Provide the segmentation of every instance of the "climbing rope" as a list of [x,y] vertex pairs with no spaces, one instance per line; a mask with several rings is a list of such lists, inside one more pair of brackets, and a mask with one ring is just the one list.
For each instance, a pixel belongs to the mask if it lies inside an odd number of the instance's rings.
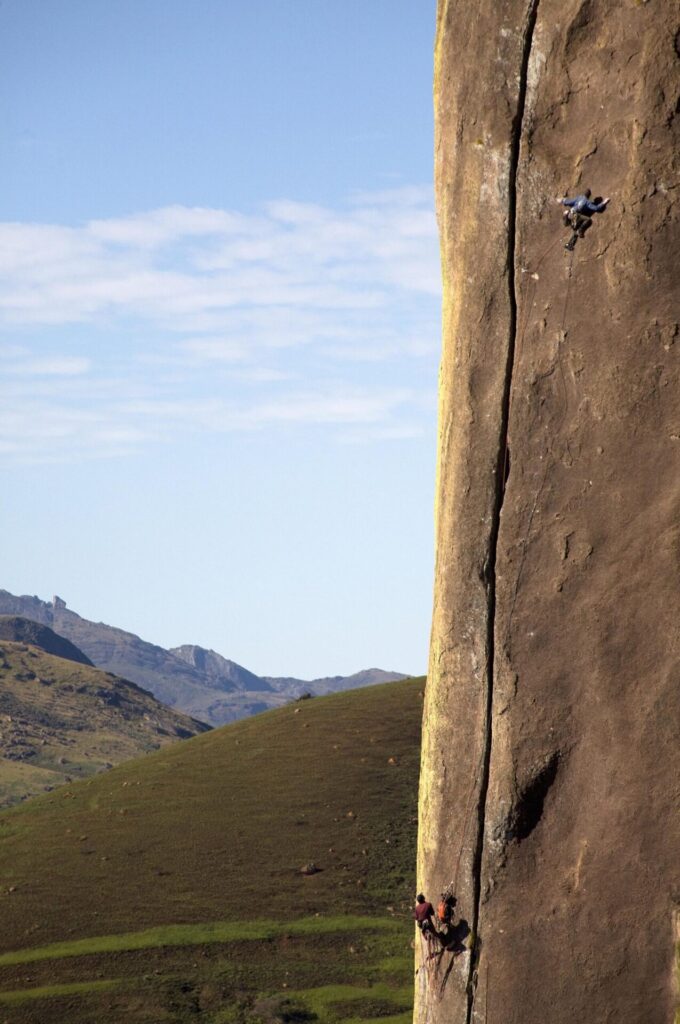
[[452,956],[448,965],[445,973],[442,979],[439,990],[439,998],[442,998],[450,975],[455,961],[455,956]]
[[487,958],[486,968],[485,991],[485,1014],[484,1018],[485,1024],[488,1024],[489,991],[490,963]]
[[[527,530],[523,540],[519,567],[509,614],[503,647],[507,647],[516,603],[523,574],[533,521],[546,484],[553,452],[553,442],[551,438],[545,458],[544,472],[528,518]],[[530,287],[525,291],[524,300],[525,311],[518,334],[513,361],[519,365],[525,336],[531,316],[540,278],[538,272],[548,255],[560,240],[558,235],[539,257],[532,270],[523,269],[522,273],[529,274]],[[568,410],[568,395],[561,357],[561,347],[566,335],[565,331],[573,266],[573,251],[570,251],[567,267],[567,283],[558,332],[558,343],[556,361],[561,377],[563,393],[562,410],[558,426],[554,433],[558,435],[564,424]],[[466,802],[460,841],[453,879],[444,892],[452,896],[457,890],[459,871],[473,803],[473,798],[484,763],[484,750],[483,746],[479,766],[473,775]],[[509,457],[508,431],[511,420],[513,394],[512,390],[509,397],[508,416],[500,488],[504,491]],[[441,998],[456,958],[452,957],[440,985]],[[489,658],[487,654],[484,672],[488,671]],[[489,968],[487,964],[486,986],[488,991]]]
[[[425,981],[425,985],[429,991],[432,982],[436,977],[445,948],[435,949],[435,943],[439,941],[436,934],[430,931],[424,932],[420,930],[421,962],[420,967],[415,971],[416,977],[422,970]],[[431,963],[434,959],[435,963]]]
[[[538,257],[533,268],[521,268],[521,274],[528,275],[530,283],[531,293],[526,292],[524,298],[525,311],[523,320],[520,324],[513,356],[513,363],[519,365],[526,331],[531,316],[539,280],[540,280],[538,272],[547,256],[561,239],[558,234],[549,245]],[[504,491],[508,473],[509,450],[508,433],[506,428],[502,470],[500,481],[501,490]],[[514,394],[511,389],[509,403],[507,419],[507,427],[510,424]]]
[[[551,466],[551,457],[553,453],[553,439],[551,438],[545,458],[545,465],[543,475],[528,518],[527,530],[522,543],[522,552],[505,634],[504,646],[507,644],[526,559],[528,544],[534,517],[547,480],[548,473]],[[556,357],[556,364],[559,368],[562,380],[564,400],[559,424],[554,432],[553,437],[558,435],[564,425],[568,409],[568,396],[561,359],[561,345],[566,336],[565,329],[573,265],[573,252],[570,251],[569,260],[567,268],[567,284],[558,335],[558,345]]]
[[[480,757],[479,764],[472,777],[471,786],[470,784],[463,820],[463,825],[454,874],[453,879],[445,891],[446,894],[454,895],[457,892],[459,871],[470,817],[472,809],[473,803],[472,799],[476,789],[477,783],[482,771],[484,761],[485,747],[483,743]],[[488,655],[485,663],[484,674],[486,675],[489,660]]]
[[[519,366],[526,331],[531,318],[533,306],[540,278],[538,272],[549,254],[561,239],[559,234],[538,257],[533,268],[522,268],[521,274],[527,274],[530,284],[524,295],[524,313],[517,338],[514,356],[514,360]],[[480,766],[473,776],[465,807],[461,837],[452,884],[450,883],[451,895],[457,891],[458,875],[472,807],[472,800],[483,761],[484,751],[482,750]],[[547,476],[548,460],[546,460],[546,470],[529,518],[529,530],[522,547],[522,556],[505,639],[509,632],[525,559],[527,542],[533,519]],[[567,286],[561,320],[560,333],[563,334],[569,296],[573,251],[569,257]],[[507,475],[509,454],[508,433],[506,429],[505,445],[500,486],[504,490]],[[512,390],[509,397],[508,420],[508,428],[511,420],[513,394]],[[566,405],[566,384],[560,364],[563,379]],[[488,670],[488,655],[484,672]],[[562,423],[567,413],[565,407]]]

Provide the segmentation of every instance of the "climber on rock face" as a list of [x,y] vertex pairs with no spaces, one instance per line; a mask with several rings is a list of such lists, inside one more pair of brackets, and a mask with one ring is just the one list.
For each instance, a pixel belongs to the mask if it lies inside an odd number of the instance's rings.
[[419,929],[426,935],[428,933],[435,934],[434,923],[433,925],[434,909],[431,903],[426,900],[424,895],[421,893],[416,896],[416,902],[413,916]]
[[573,233],[570,239],[565,245],[566,250],[573,251],[578,237],[583,238],[586,232],[592,224],[592,214],[604,212],[610,200],[606,198],[598,202],[591,202],[591,191],[588,187],[584,193],[572,199],[566,198],[561,198],[557,201],[567,208],[563,213],[563,220],[565,227],[570,227]]
[[454,909],[457,902],[456,897],[447,892],[443,892],[440,897],[440,901],[437,907],[437,917],[441,926],[447,930],[453,924]]

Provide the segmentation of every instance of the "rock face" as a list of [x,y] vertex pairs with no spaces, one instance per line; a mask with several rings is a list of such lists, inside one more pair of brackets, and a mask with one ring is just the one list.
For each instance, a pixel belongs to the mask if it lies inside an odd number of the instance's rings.
[[[444,279],[444,344],[441,368],[435,595],[430,668],[426,697],[420,807],[419,886],[432,901],[450,884],[474,936],[474,951],[454,959],[446,952],[417,971],[416,1020],[435,1024],[571,1024],[575,1020],[670,1024],[677,1001],[675,956],[680,906],[679,858],[680,676],[677,605],[680,480],[678,225],[680,218],[680,8],[670,0],[504,0],[482,0],[471,17],[467,5],[439,0],[435,69],[436,186]],[[613,201],[569,255],[556,197],[587,187]]]
[[178,657],[213,681],[215,688],[230,691],[234,688],[245,691],[271,691],[271,687],[262,679],[236,663],[225,658],[217,652],[194,645],[184,645],[170,649],[170,653]]

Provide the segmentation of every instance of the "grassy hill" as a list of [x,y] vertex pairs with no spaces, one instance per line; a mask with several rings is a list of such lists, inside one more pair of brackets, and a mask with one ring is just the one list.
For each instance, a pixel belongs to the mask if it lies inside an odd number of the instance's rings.
[[[207,730],[209,727],[163,705],[134,684],[86,664],[48,653],[30,643],[2,640],[0,644],[0,807],[49,790],[75,779],[90,776],[115,764]],[[58,648],[61,641],[51,630],[33,623],[25,623],[33,629],[20,633]]]
[[[411,1017],[412,931],[408,908],[413,895],[422,680],[411,680],[301,702],[226,726],[0,814],[0,1020],[18,1024],[129,1024],[200,1021],[210,1024],[286,1021],[382,1022],[405,1024]],[[299,869],[312,862],[321,870],[307,876]]]

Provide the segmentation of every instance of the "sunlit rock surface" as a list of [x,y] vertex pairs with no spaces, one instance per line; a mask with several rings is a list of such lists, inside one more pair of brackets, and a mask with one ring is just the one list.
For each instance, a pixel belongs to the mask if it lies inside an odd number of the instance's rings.
[[[422,767],[418,883],[432,901],[451,884],[474,941],[474,952],[424,961],[417,948],[416,1020],[435,1024],[571,1024],[575,1021],[670,1024],[677,1000],[674,952],[680,896],[678,841],[680,678],[678,611],[680,460],[678,232],[680,179],[680,7],[669,0],[536,0],[463,4],[439,0],[435,69],[436,185],[444,280],[444,333],[441,371],[435,600]],[[557,198],[588,188],[612,201],[570,255]]]

